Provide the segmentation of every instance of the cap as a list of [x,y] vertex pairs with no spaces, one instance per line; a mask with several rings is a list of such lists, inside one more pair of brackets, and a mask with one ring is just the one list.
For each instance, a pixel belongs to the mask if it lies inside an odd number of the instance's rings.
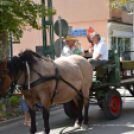
[[90,26],[87,30],[87,34],[88,32],[89,34],[94,32],[93,28],[91,27]]

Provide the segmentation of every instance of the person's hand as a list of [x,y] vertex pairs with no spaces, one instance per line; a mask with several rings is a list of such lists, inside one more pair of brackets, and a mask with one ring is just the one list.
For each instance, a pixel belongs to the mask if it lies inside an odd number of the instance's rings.
[[92,58],[93,54],[93,47],[90,47],[88,51],[89,52],[89,56],[91,56]]
[[81,55],[80,56],[84,57],[85,55],[85,53],[83,52],[79,54]]

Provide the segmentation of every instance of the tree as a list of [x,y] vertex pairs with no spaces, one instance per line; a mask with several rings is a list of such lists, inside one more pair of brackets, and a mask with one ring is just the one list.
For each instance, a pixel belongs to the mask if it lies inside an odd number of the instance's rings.
[[[45,14],[45,16],[47,16],[56,14],[56,10],[54,8],[50,9],[51,8],[46,7],[42,4],[39,4],[35,3],[31,0],[0,0],[0,60],[2,60],[7,59],[5,58],[9,56],[8,33],[12,33],[13,37],[18,40],[22,37],[23,33],[24,29],[25,31],[25,26],[29,25],[33,27],[32,28],[40,30],[42,27],[43,26],[38,26],[37,19],[38,18],[43,18]],[[0,103],[2,103],[2,100],[0,100]]]
[[[130,2],[132,4],[129,6],[133,7],[133,0],[111,0],[109,5],[110,5],[111,8],[116,9],[117,9],[117,10],[122,8],[122,6],[127,4],[127,2]],[[134,9],[132,8],[131,8],[132,10]]]
[[37,19],[38,17],[41,18],[43,18],[44,14],[45,16],[52,15],[56,14],[56,11],[54,9],[50,9],[46,7],[42,4],[39,4],[35,3],[31,0],[0,0],[0,60],[2,60],[9,55],[9,52],[8,47],[9,49],[8,42],[8,33],[12,33],[13,37],[19,40],[20,36],[21,38],[24,30],[25,30],[25,26],[28,25],[29,25],[36,29],[41,29],[41,26],[38,26]]

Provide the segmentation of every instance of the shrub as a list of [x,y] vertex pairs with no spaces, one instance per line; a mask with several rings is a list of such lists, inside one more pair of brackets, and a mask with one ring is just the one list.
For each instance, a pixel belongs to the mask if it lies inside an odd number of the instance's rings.
[[11,105],[12,107],[16,107],[16,106],[20,105],[21,97],[22,96],[12,96],[10,99]]
[[2,110],[6,107],[5,106],[3,103],[0,107],[0,110]]

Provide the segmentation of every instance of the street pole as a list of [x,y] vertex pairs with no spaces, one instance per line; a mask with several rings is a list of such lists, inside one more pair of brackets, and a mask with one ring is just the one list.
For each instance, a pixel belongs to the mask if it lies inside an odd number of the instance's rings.
[[61,16],[58,16],[59,28],[59,37],[60,41],[59,46],[60,44],[59,49],[61,53],[62,51],[62,27]]
[[[133,52],[134,50],[134,0],[133,1]],[[134,57],[133,58],[134,60]]]

